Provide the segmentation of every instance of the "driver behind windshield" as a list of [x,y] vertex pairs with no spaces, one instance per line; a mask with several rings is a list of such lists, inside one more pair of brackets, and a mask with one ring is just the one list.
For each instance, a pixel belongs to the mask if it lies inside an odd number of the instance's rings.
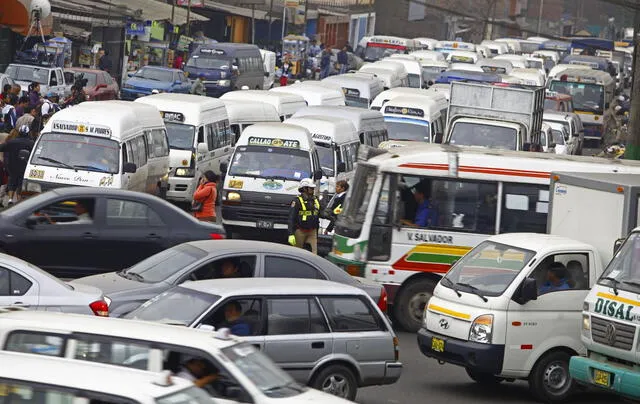
[[176,375],[177,377],[181,377],[194,383],[194,385],[200,388],[204,387],[213,382],[218,378],[218,373],[216,369],[211,370],[211,367],[209,363],[203,359],[197,358],[188,358],[182,365],[180,370]]
[[566,267],[562,263],[558,262],[553,262],[547,270],[546,281],[539,289],[539,295],[556,291],[563,290],[571,289],[568,279],[568,273]]

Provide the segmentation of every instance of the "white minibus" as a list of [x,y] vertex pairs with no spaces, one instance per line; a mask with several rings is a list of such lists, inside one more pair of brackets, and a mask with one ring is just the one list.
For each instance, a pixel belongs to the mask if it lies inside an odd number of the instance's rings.
[[304,98],[308,106],[319,106],[326,105],[345,106],[346,104],[344,92],[336,85],[323,85],[319,82],[315,81],[307,81],[281,87],[276,87],[270,90],[271,92],[288,93],[298,95]]
[[397,62],[403,64],[407,72],[408,76],[408,82],[407,86],[414,88],[422,88],[423,85],[422,70],[420,62],[414,57],[410,55],[399,54],[395,54],[388,58],[383,59],[382,61],[386,61]]
[[433,94],[426,91],[428,90],[411,88],[407,87],[398,87],[392,89],[386,90],[379,94],[373,101],[371,105],[370,109],[375,110],[381,110],[384,103],[394,98],[402,95],[417,96],[428,95]]
[[229,121],[224,103],[217,99],[188,94],[162,93],[138,98],[135,102],[150,105],[156,107],[164,119],[169,141],[170,158],[169,186],[166,199],[178,202],[191,202],[193,194],[198,185],[198,181],[204,172],[210,170],[218,174],[222,173],[221,164],[228,161],[232,152],[233,137],[230,128]]
[[299,95],[288,93],[283,93],[261,90],[240,90],[226,93],[219,98],[224,101],[231,100],[246,102],[263,102],[274,106],[282,122],[291,116],[300,108],[307,106],[305,99]]
[[376,77],[372,75],[352,73],[346,73],[327,77],[320,82],[340,86],[345,96],[345,104],[348,106],[363,108],[369,108],[371,102],[379,93],[383,91],[383,83]]
[[374,71],[374,73],[376,69],[387,70],[391,71],[396,75],[400,81],[400,86],[408,86],[409,79],[407,70],[403,64],[397,61],[392,61],[389,59],[385,60],[381,60],[373,63],[366,64],[361,67],[359,71],[363,72]]
[[55,188],[67,186],[89,186],[132,190],[151,193],[164,197],[167,191],[169,164],[169,144],[164,123],[159,111],[154,106],[123,101],[96,101],[82,103],[72,108],[66,108],[54,114],[46,124],[35,144],[25,170],[23,188],[26,194],[40,193]]
[[440,143],[444,134],[448,104],[444,96],[437,94],[433,94],[429,96],[401,95],[395,97],[383,104],[382,110],[389,134],[389,139],[396,140],[414,141],[432,143]]
[[280,117],[275,107],[270,104],[256,101],[252,102],[229,100],[221,100],[225,105],[229,119],[230,127],[234,137],[233,144],[235,145],[242,132],[245,128],[257,123],[281,122]]

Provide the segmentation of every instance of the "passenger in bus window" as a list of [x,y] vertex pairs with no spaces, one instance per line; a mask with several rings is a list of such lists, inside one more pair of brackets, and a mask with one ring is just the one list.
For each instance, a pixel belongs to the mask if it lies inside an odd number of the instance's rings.
[[437,216],[437,210],[430,200],[428,186],[421,182],[416,185],[413,190],[413,195],[417,204],[417,208],[415,214],[414,223],[404,219],[403,223],[407,225],[419,227],[429,227],[434,226],[438,223]]

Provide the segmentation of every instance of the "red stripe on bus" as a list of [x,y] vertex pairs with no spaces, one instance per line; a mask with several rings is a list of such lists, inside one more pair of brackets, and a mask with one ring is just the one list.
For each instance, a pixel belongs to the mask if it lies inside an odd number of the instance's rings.
[[411,163],[404,163],[406,164],[401,164],[400,167],[409,168],[423,169],[440,170],[448,170],[448,165],[444,164],[433,164]]
[[407,270],[425,272],[441,273],[445,273],[449,270],[451,266],[446,264],[423,263],[417,262],[408,262],[403,258],[391,266],[397,270]]
[[367,47],[374,47],[391,49],[406,50],[406,46],[398,45],[394,45],[386,43],[382,43],[370,42],[368,44],[367,42]]
[[[545,172],[525,170],[481,167],[475,166],[460,166],[459,171],[465,172],[489,174],[511,176],[539,178],[549,178],[551,173]],[[448,170],[448,165],[444,164],[433,164],[411,163],[400,164],[400,167],[409,168],[435,170]]]

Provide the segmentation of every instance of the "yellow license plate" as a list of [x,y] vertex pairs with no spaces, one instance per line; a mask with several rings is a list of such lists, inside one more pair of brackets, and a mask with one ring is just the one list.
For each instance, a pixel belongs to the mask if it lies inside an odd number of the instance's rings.
[[436,352],[444,352],[445,342],[444,340],[437,338],[433,337],[435,338],[432,338],[432,350]]
[[609,387],[611,374],[608,372],[603,371],[595,369],[594,370],[594,383],[601,386],[608,387]]

